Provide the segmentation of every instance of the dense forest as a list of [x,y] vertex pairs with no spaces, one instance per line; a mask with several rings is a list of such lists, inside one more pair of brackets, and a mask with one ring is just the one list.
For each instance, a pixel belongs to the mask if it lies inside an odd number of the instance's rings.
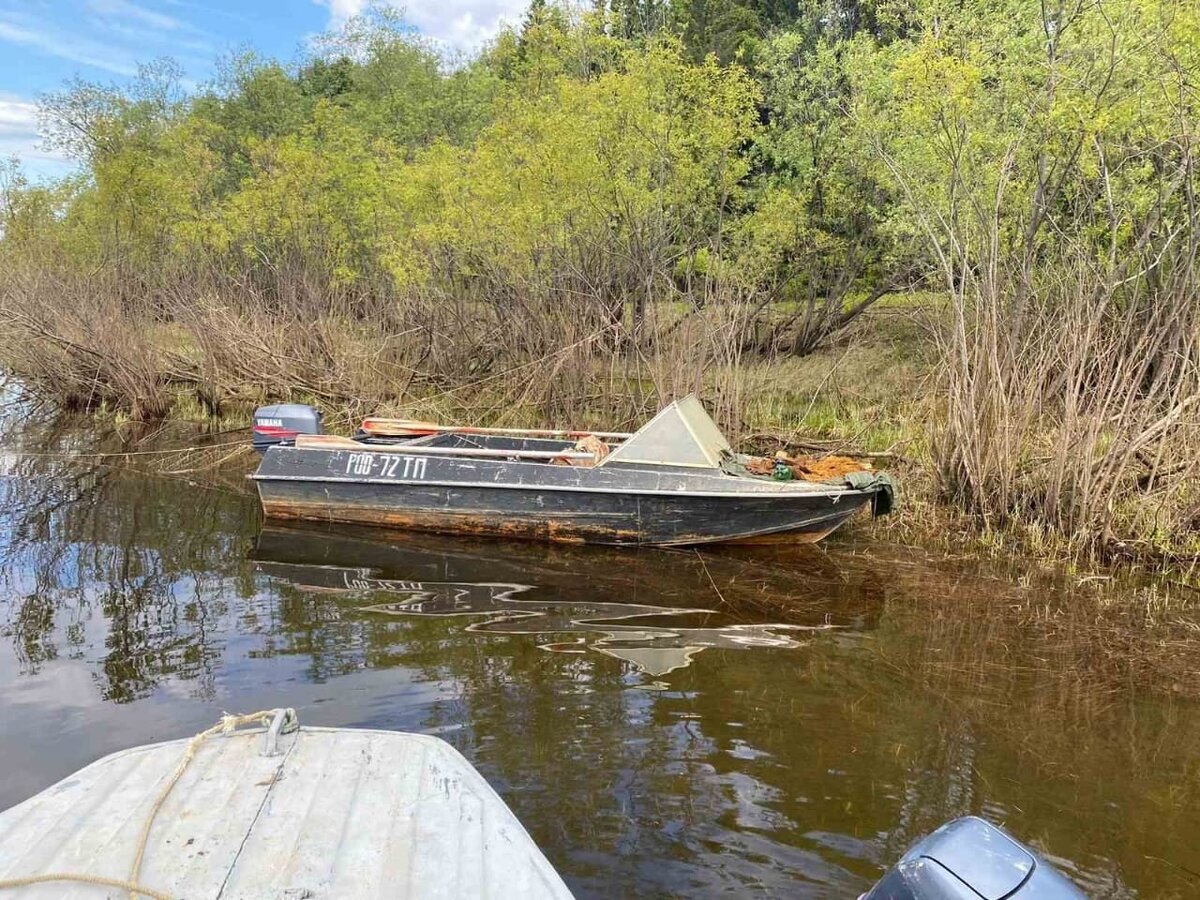
[[40,101],[47,142],[80,162],[77,176],[33,184],[14,162],[0,168],[0,364],[65,404],[150,420],[173,414],[233,414],[267,398],[305,398],[346,417],[377,407],[488,422],[630,424],[669,397],[697,389],[733,432],[800,424],[816,397],[764,405],[789,361],[850,344],[884,307],[910,314],[929,362],[907,455],[923,463],[935,494],[995,526],[1013,523],[1066,536],[1090,550],[1199,551],[1200,297],[1196,268],[1200,91],[1200,4],[1186,0],[626,0],[581,9],[534,0],[522,21],[467,58],[449,55],[379,9],[316,41],[292,62],[241,54],[222,60],[213,83],[188,91],[171,61],[154,61],[121,86],[74,81]]

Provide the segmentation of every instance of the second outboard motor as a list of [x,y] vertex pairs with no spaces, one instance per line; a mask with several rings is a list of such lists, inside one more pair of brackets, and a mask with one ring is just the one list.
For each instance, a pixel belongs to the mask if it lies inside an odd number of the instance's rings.
[[292,444],[297,434],[322,434],[321,413],[311,406],[300,404],[278,404],[259,408],[255,411],[253,423],[253,446],[256,451],[265,452],[269,447],[281,444]]
[[1086,895],[1041,857],[1002,830],[977,817],[967,816],[945,824],[913,846],[861,900],[1019,900],[1086,900]]

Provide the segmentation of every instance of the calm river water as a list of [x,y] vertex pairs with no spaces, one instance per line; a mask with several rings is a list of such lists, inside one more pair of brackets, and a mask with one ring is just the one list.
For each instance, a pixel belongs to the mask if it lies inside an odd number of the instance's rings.
[[1150,699],[1108,671],[1105,648],[1073,645],[1060,624],[1052,636],[1015,609],[1030,590],[1047,609],[1071,602],[1055,585],[1017,570],[987,570],[873,542],[866,522],[817,550],[638,552],[516,544],[361,531],[263,528],[254,495],[240,476],[141,472],[137,458],[118,466],[58,456],[94,450],[97,438],[77,424],[15,424],[10,414],[0,439],[0,808],[16,803],[101,755],[133,745],[191,735],[228,712],[294,705],[303,723],[411,730],[439,735],[464,753],[496,787],[579,896],[857,896],[918,837],[957,814],[980,813],[1036,846],[1095,897],[1200,897],[1200,708],[1187,700]]

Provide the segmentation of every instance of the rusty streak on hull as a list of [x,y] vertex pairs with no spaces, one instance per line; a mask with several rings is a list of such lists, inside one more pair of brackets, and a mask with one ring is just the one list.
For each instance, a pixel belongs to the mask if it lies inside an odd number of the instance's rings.
[[368,525],[426,532],[483,535],[574,543],[600,542],[605,543],[639,543],[637,533],[553,520],[503,519],[459,512],[391,509],[351,506],[331,506],[280,501],[262,504],[267,518]]
[[773,546],[802,543],[815,543],[822,540],[834,531],[845,520],[839,520],[834,523],[824,527],[818,527],[802,530],[778,532],[730,539],[722,542],[729,545],[746,546]]
[[265,517],[272,519],[365,525],[426,532],[480,535],[569,543],[595,543],[615,545],[637,545],[680,546],[709,543],[805,543],[820,541],[854,513],[862,504],[848,504],[837,512],[808,517],[770,533],[756,534],[724,534],[710,530],[679,530],[669,534],[642,531],[597,517],[598,521],[589,521],[583,516],[540,514],[518,514],[496,510],[489,513],[373,506],[263,498]]

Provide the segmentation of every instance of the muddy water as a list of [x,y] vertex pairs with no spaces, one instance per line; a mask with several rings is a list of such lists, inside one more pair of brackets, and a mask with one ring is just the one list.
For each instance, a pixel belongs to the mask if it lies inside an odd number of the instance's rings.
[[264,528],[241,477],[201,474],[170,465],[58,457],[96,449],[96,436],[75,426],[9,424],[0,456],[0,808],[15,803],[106,752],[194,733],[226,711],[294,705],[304,723],[380,727],[438,734],[463,752],[502,794],[579,896],[764,895],[855,897],[916,838],[950,817],[973,812],[1002,823],[1047,854],[1094,897],[1200,896],[1200,707],[1165,691],[1151,694],[1111,662],[1113,647],[1083,643],[1058,617],[1016,613],[1031,590],[1046,611],[1071,604],[1053,582],[1035,583],[1019,568],[989,571],[872,541],[866,526],[813,551],[618,552],[377,533]]

